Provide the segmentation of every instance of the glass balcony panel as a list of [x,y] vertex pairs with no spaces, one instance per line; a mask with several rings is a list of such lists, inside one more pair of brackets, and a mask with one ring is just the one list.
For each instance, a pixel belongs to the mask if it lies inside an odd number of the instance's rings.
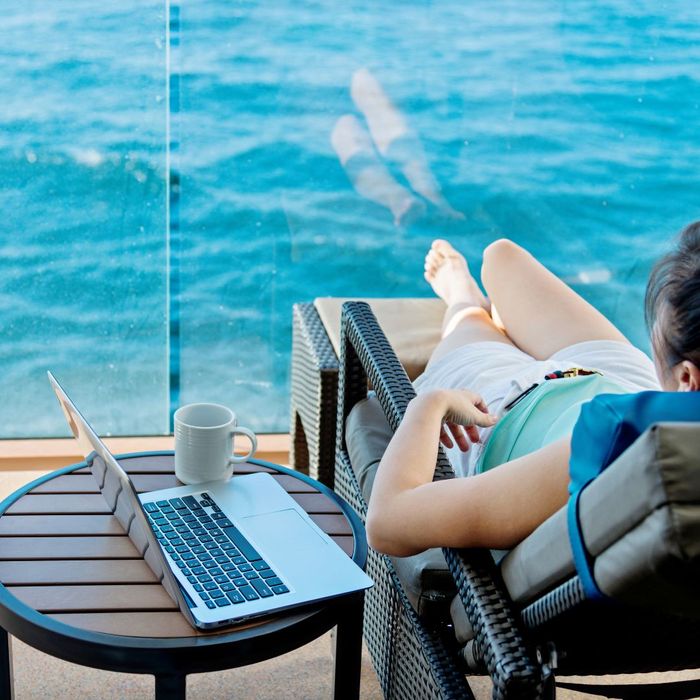
[[[400,3],[255,1],[164,3],[29,0],[3,12],[0,54],[0,154],[4,186],[0,191],[0,384],[2,437],[67,434],[43,373],[52,368],[101,433],[159,433],[168,431],[168,410],[192,400],[220,401],[236,409],[242,421],[260,431],[287,429],[291,304],[321,296],[430,296],[422,275],[423,254],[434,237],[446,237],[465,252],[475,273],[487,244],[504,234],[521,243],[614,320],[633,341],[648,349],[641,304],[647,271],[682,226],[697,216],[700,28],[700,7],[693,3],[609,2]],[[166,13],[171,27],[172,72],[167,71]]]
[[193,0],[181,8],[179,154],[181,182],[181,401],[214,400],[234,406],[243,421],[261,430],[287,429],[291,304],[320,296],[428,296],[432,293],[422,278],[423,256],[434,237],[446,237],[465,252],[478,273],[483,247],[505,235],[524,245],[612,319],[632,341],[649,349],[642,318],[643,290],[651,263],[669,246],[673,234],[697,215],[698,169],[700,10],[694,3],[606,2],[407,3],[403,2],[209,2]]
[[0,436],[11,437],[68,435],[67,427],[45,375],[52,370],[101,434],[159,434],[168,431],[165,177],[165,8],[163,0],[123,0],[119,2],[29,0],[4,4],[0,50],[0,166],[2,170],[0,241]]

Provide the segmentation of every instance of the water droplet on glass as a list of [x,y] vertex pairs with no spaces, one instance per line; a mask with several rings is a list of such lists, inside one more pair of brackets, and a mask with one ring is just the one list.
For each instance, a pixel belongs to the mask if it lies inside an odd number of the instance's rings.
[[104,162],[104,155],[95,149],[93,148],[77,148],[72,150],[72,154],[75,162],[88,167],[97,167]]
[[607,283],[611,280],[612,274],[610,270],[605,268],[592,268],[594,269],[582,270],[577,272],[572,276],[564,278],[564,281],[570,284],[603,284]]

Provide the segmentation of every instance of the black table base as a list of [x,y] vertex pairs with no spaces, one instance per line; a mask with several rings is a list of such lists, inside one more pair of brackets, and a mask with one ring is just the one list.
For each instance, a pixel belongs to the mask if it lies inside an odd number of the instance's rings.
[[11,639],[7,632],[0,627],[0,697],[4,700],[13,700],[14,696],[13,685],[12,660]]

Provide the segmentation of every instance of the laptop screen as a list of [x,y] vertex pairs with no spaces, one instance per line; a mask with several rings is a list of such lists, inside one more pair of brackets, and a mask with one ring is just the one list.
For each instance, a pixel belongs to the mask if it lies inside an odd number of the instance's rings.
[[186,615],[189,607],[184,600],[178,583],[164,560],[160,547],[148,524],[136,491],[129,477],[102,441],[80,413],[53,375],[49,371],[48,376],[72,433],[78,443],[80,449],[104,499],[113,514],[122,526],[136,548],[169,594]]

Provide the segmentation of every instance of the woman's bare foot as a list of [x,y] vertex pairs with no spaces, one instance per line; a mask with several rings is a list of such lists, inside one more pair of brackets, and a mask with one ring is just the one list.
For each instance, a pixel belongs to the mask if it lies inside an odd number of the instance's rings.
[[445,240],[437,239],[433,243],[425,259],[425,269],[424,276],[437,295],[444,300],[449,308],[455,305],[480,307],[489,312],[491,304],[481,291],[477,283],[470,272],[466,259]]

